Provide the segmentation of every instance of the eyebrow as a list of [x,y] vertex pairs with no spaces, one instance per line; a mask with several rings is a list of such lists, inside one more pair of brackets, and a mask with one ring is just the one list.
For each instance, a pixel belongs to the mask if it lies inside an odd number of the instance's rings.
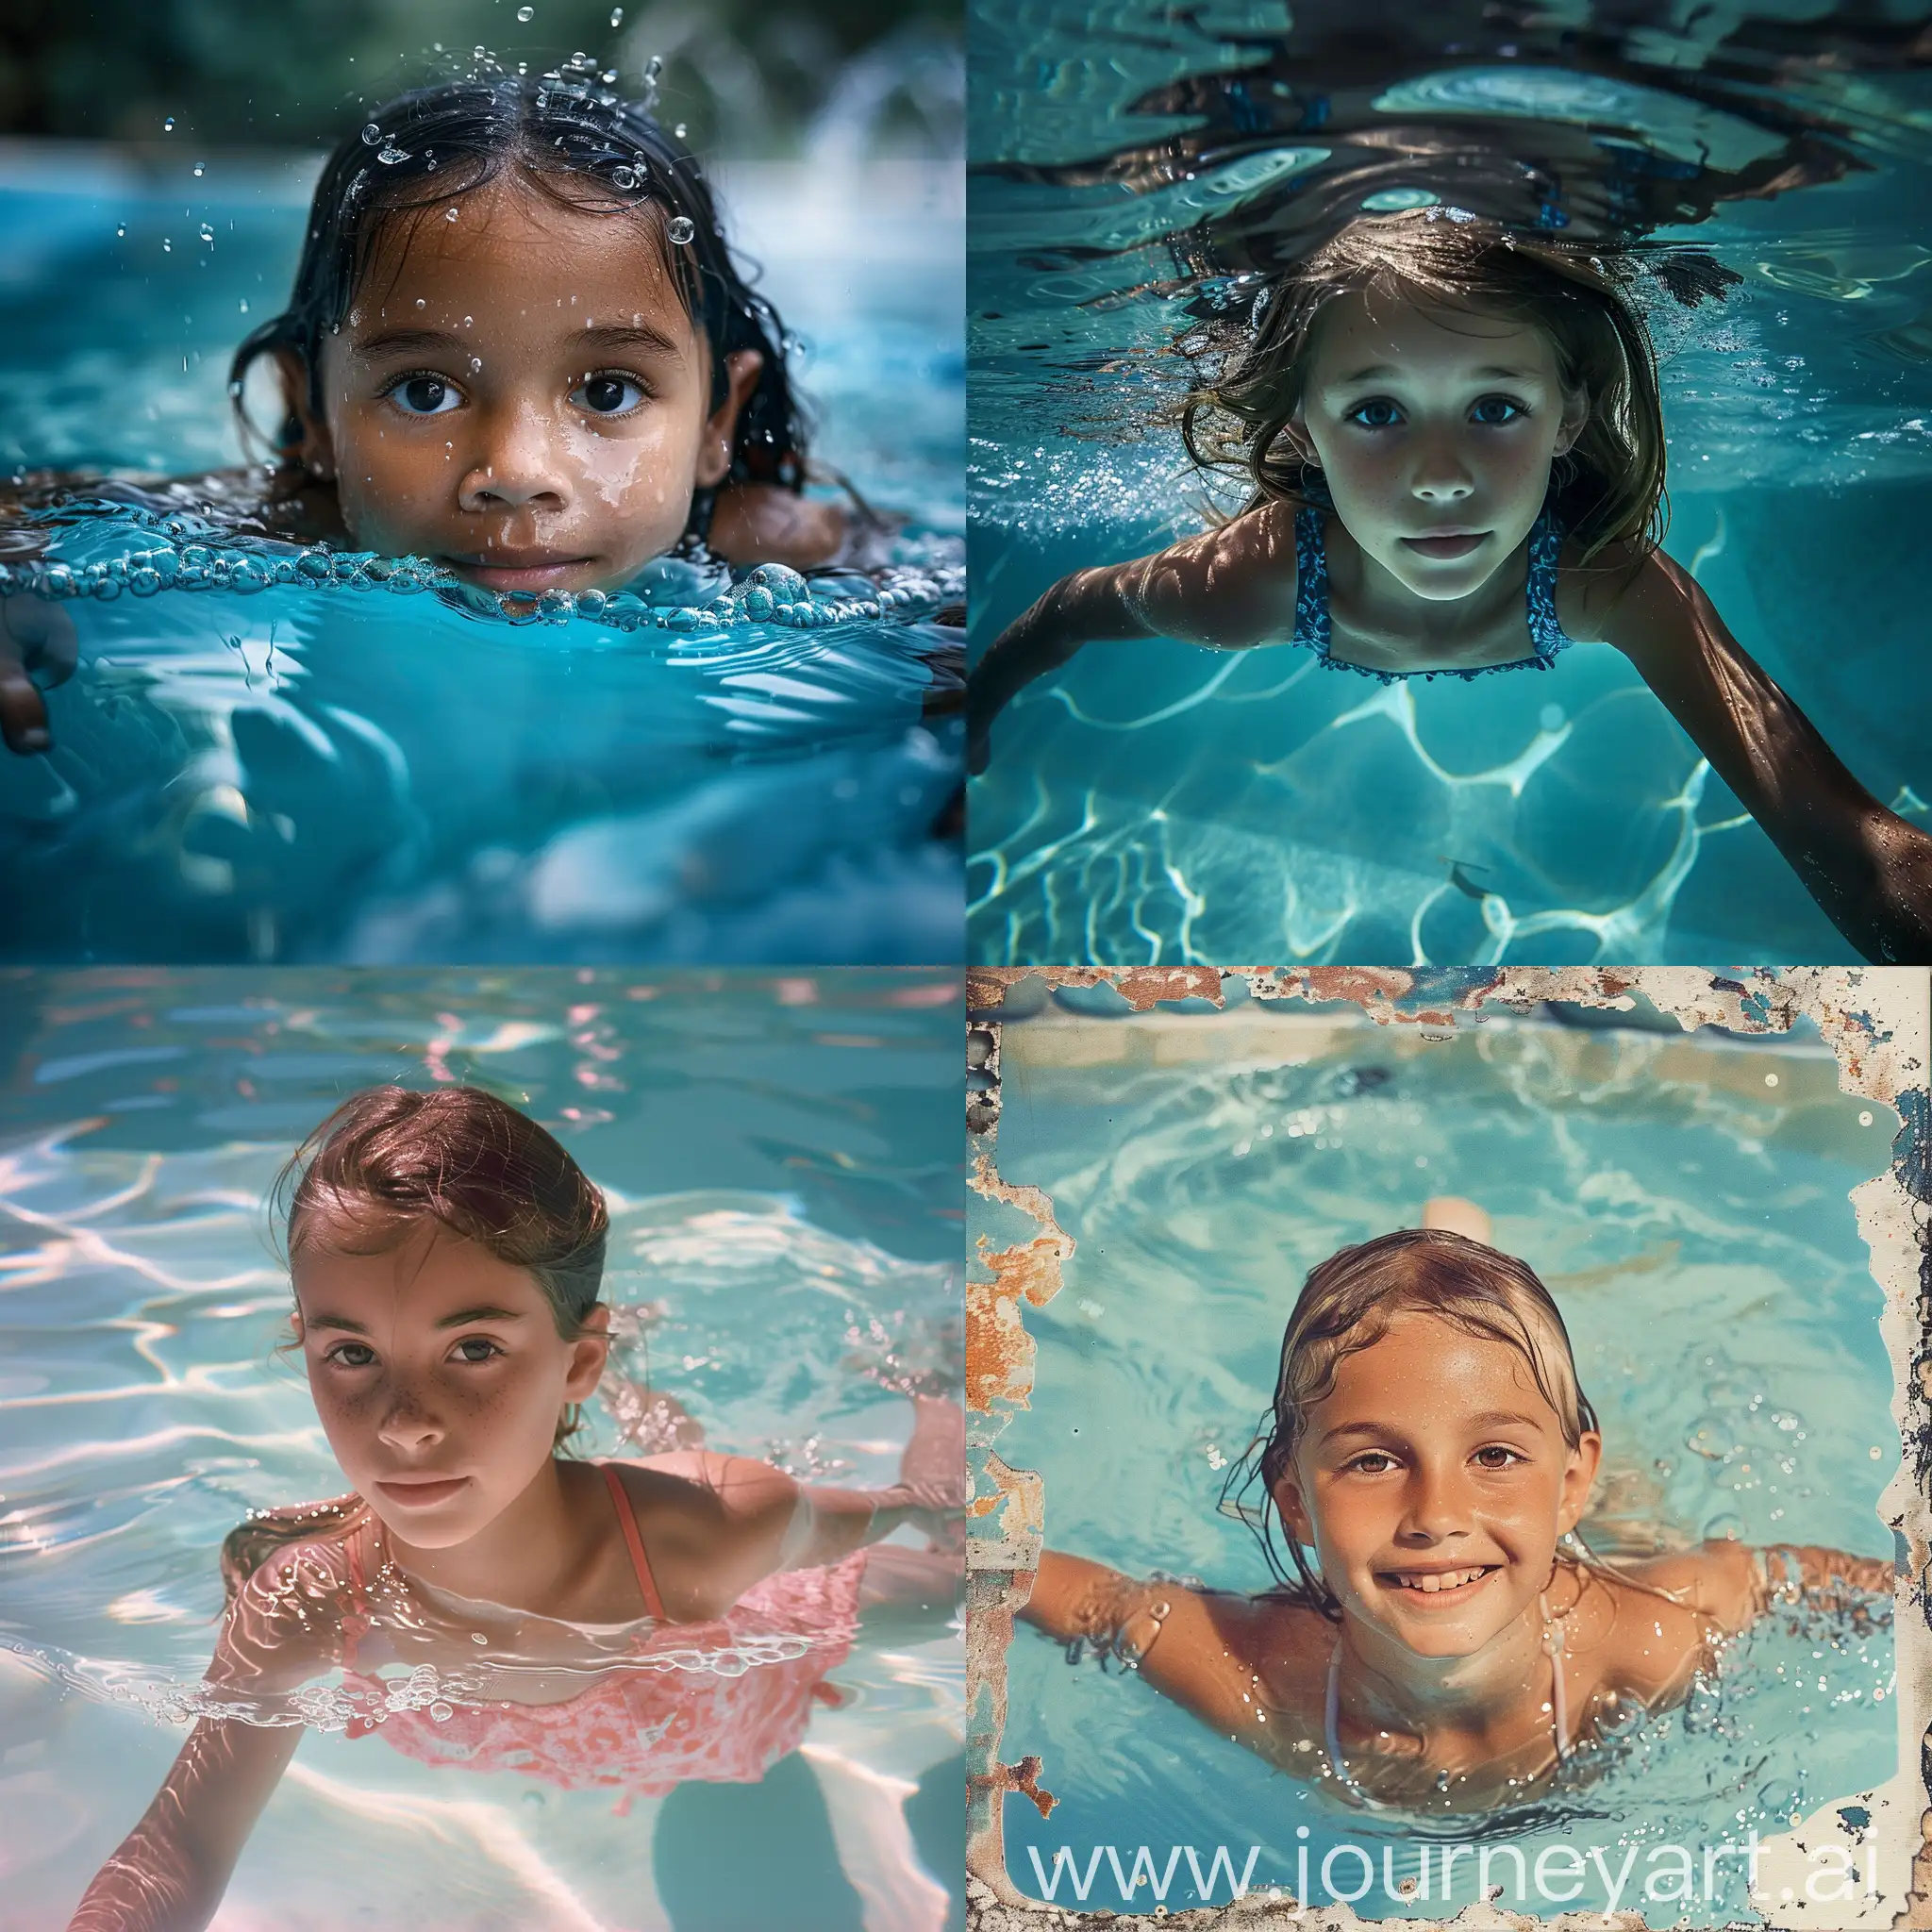
[[[525,1319],[521,1313],[492,1307],[477,1307],[454,1312],[440,1319],[434,1324],[435,1329],[443,1330],[480,1322],[519,1322]],[[373,1332],[369,1327],[344,1316],[329,1313],[319,1313],[305,1319],[305,1327],[309,1330],[327,1329],[366,1336]]]
[[[1518,1425],[1534,1429],[1541,1425],[1534,1418],[1520,1412],[1497,1410],[1481,1413],[1465,1419],[1466,1425],[1475,1430],[1503,1426]],[[1391,1425],[1371,1422],[1358,1422],[1340,1424],[1324,1432],[1321,1440],[1324,1443],[1342,1437],[1358,1436],[1379,1439],[1398,1433]]]
[[[420,328],[385,330],[355,346],[352,353],[358,360],[374,360],[393,354],[427,354],[461,351],[466,347],[461,339],[446,331]],[[671,357],[683,357],[683,346],[652,325],[641,323],[627,325],[592,326],[577,332],[572,340],[592,349],[635,348]]]
[[[1403,373],[1399,367],[1385,363],[1365,366],[1335,379],[1341,386],[1346,387],[1361,382],[1399,375]],[[1498,365],[1488,365],[1470,372],[1474,376],[1485,379],[1534,379],[1535,373],[1524,369]]]

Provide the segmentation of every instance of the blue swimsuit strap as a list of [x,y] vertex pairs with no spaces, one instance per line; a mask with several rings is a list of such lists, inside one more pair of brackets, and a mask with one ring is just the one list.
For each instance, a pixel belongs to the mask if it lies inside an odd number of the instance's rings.
[[1358,671],[1386,682],[1404,675],[1474,676],[1488,671],[1521,668],[1534,663],[1546,668],[1571,641],[1561,628],[1555,607],[1557,576],[1565,533],[1554,511],[1545,507],[1528,536],[1525,612],[1534,657],[1505,664],[1441,673],[1387,674],[1332,658],[1327,574],[1320,508],[1305,507],[1295,513],[1297,595],[1292,644],[1312,650],[1323,663]]

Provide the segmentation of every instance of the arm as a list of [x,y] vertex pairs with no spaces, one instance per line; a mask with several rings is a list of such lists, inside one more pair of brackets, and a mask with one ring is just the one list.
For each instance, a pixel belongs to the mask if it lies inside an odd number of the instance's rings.
[[50,750],[52,742],[45,701],[31,674],[39,671],[47,686],[58,685],[73,674],[77,658],[77,639],[73,618],[61,605],[33,594],[0,596],[0,737],[9,751],[25,756]]
[[1219,649],[1247,649],[1292,630],[1296,579],[1292,510],[1273,503],[1204,535],[1141,559],[1074,573],[1052,587],[996,639],[968,678],[968,763],[975,772],[986,767],[991,724],[1008,703],[1031,681],[1064,663],[1085,643],[1160,636]]
[[1712,1623],[1725,1635],[1735,1635],[1780,1605],[1795,1605],[1833,1614],[1867,1612],[1875,1598],[1889,1607],[1895,1589],[1896,1566],[1889,1559],[1862,1557],[1818,1546],[1774,1545],[1759,1549],[1731,1541],[1708,1541],[1691,1549],[1624,1566],[1634,1577],[1667,1593],[1681,1607]]
[[1028,1602],[1017,1614],[1061,1643],[1082,1640],[1131,1662],[1153,1687],[1219,1732],[1265,1755],[1286,1747],[1298,1733],[1290,1715],[1263,1702],[1259,1686],[1257,1606],[1242,1596],[1206,1595],[1174,1583],[1136,1581],[1102,1564],[1043,1549]]
[[1627,567],[1585,573],[1585,631],[1621,649],[1793,867],[1803,884],[1846,939],[1869,960],[1914,963],[1932,958],[1932,839],[1881,806],[1840,762],[1803,713],[1736,642],[1707,597],[1685,571],[1658,551]]
[[[241,1851],[300,1742],[304,1726],[292,1721],[271,1726],[230,1718],[198,1720],[154,1802],[91,1884],[70,1924],[69,1932],[200,1932],[214,1917]],[[328,1608],[337,1580],[325,1555],[306,1544],[281,1551],[245,1582],[235,1597],[207,1681],[255,1702],[272,1700],[320,1674],[335,1661],[333,1631],[338,1627]],[[299,1596],[306,1614],[292,1614],[288,1606]]]

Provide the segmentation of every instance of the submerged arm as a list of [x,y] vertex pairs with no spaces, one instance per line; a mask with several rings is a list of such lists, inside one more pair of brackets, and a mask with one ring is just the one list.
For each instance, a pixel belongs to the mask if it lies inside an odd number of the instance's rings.
[[1846,939],[1869,960],[1914,963],[1932,958],[1932,839],[1882,806],[1860,785],[1794,703],[1733,639],[1710,601],[1686,572],[1657,551],[1625,573],[1595,573],[1593,632],[1623,651],[1790,862],[1811,895]]
[[983,770],[993,719],[1029,682],[1068,661],[1084,643],[1163,637],[1225,650],[1253,647],[1291,627],[1296,581],[1292,511],[1271,504],[1208,534],[1126,563],[1074,572],[1054,585],[995,640],[968,678],[969,763]]

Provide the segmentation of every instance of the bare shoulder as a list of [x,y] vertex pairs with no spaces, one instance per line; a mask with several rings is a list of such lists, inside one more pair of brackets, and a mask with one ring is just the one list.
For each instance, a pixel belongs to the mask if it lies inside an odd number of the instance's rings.
[[342,1658],[344,1605],[353,1577],[345,1541],[355,1530],[329,1532],[280,1546],[255,1568],[231,1598],[208,1681],[231,1690],[271,1694],[293,1690],[334,1669]]
[[1758,1596],[1754,1553],[1743,1545],[1722,1541],[1621,1565],[1614,1575],[1598,1578],[1607,1592],[1609,1614],[1598,1651],[1605,1688],[1631,1694],[1653,1706],[1679,1692],[1720,1639],[1745,1628],[1757,1614]]
[[691,1447],[638,1460],[614,1463],[640,1524],[651,1523],[675,1535],[686,1531],[712,1534],[735,1522],[758,1522],[779,1508],[790,1512],[801,1491],[792,1477],[759,1459]]
[[738,484],[719,491],[708,542],[712,551],[731,564],[742,566],[771,561],[802,570],[828,565],[840,557],[851,533],[852,518],[841,504],[825,498],[807,497],[790,490],[764,484]]
[[1624,648],[1652,633],[1659,608],[1682,605],[1695,591],[1694,580],[1658,547],[1646,541],[1626,540],[1610,542],[1585,561],[1574,540],[1565,545],[1556,591],[1558,622],[1566,635],[1575,641],[1606,641]]
[[1291,504],[1274,502],[1258,507],[1209,531],[1118,568],[1120,588],[1153,631],[1180,641],[1224,649],[1246,648],[1292,635],[1297,584],[1294,513]]

